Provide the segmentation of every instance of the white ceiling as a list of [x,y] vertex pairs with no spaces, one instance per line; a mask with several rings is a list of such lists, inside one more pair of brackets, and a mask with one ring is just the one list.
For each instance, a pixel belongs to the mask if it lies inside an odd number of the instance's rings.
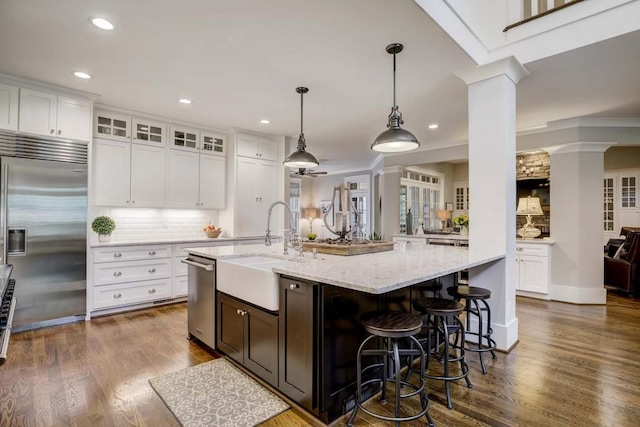
[[[376,156],[368,147],[385,126],[392,102],[392,57],[384,51],[390,42],[402,42],[406,49],[397,57],[398,103],[405,120],[405,127],[417,136],[426,150],[430,146],[467,139],[466,86],[453,73],[476,65],[413,0],[225,0],[193,0],[186,2],[171,0],[42,0],[36,1],[0,0],[0,72],[99,94],[99,103],[225,129],[237,128],[297,138],[299,131],[300,99],[294,88],[306,85],[310,90],[305,97],[305,134],[309,151],[322,161],[319,169],[328,171],[367,169]],[[556,120],[579,116],[640,118],[640,54],[640,31],[526,65],[532,73],[518,85],[518,129]],[[116,31],[104,32],[89,24],[88,16],[104,16],[116,24]],[[95,77],[84,82],[70,75],[72,70],[85,70]],[[176,103],[179,97],[193,98],[194,103],[187,106]],[[426,128],[432,121],[441,125],[435,132]],[[271,125],[260,125],[259,119],[271,119]]]

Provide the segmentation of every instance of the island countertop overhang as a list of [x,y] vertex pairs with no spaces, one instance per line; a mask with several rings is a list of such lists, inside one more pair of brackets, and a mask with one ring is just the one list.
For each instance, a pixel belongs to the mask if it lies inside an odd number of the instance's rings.
[[[319,254],[320,259],[313,260],[310,253],[305,253],[305,257],[301,261],[294,256],[289,256],[289,260],[273,268],[274,273],[373,294],[383,294],[415,284],[502,259],[505,255],[490,255],[484,256],[475,254],[471,257],[468,248],[436,245],[414,245],[401,243],[396,245],[393,251],[351,256],[343,256]],[[283,250],[282,243],[270,246],[256,245],[186,248],[186,252],[195,255],[218,260],[263,254],[282,257]],[[295,249],[290,249],[290,253],[296,253]]]

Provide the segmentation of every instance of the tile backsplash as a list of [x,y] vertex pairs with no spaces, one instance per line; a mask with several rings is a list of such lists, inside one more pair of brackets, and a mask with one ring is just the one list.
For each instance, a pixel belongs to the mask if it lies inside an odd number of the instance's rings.
[[[112,234],[113,241],[124,241],[151,240],[164,238],[171,239],[182,239],[201,238],[205,237],[202,228],[207,224],[219,225],[219,212],[214,210],[167,209],[113,208],[93,206],[90,210],[89,225],[96,216],[107,215],[114,219],[117,227]],[[97,242],[97,233],[91,232],[90,242]]]

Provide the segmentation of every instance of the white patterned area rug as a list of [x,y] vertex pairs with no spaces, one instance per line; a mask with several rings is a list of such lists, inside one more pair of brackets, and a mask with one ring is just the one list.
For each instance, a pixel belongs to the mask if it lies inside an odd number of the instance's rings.
[[149,380],[152,387],[161,398],[183,427],[226,426],[255,426],[289,409],[289,405],[223,358],[219,358],[212,361],[204,363]]

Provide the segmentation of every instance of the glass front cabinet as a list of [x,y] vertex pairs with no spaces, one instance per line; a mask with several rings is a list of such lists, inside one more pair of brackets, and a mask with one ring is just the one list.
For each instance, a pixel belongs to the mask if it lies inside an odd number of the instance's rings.
[[[412,234],[416,234],[418,227],[422,227],[423,231],[428,232],[429,230],[442,229],[441,221],[437,219],[436,212],[444,206],[442,198],[442,178],[426,173],[410,171],[404,171],[401,178],[400,199],[400,233],[406,234],[410,225]],[[411,224],[407,224],[409,209],[411,213]]]

